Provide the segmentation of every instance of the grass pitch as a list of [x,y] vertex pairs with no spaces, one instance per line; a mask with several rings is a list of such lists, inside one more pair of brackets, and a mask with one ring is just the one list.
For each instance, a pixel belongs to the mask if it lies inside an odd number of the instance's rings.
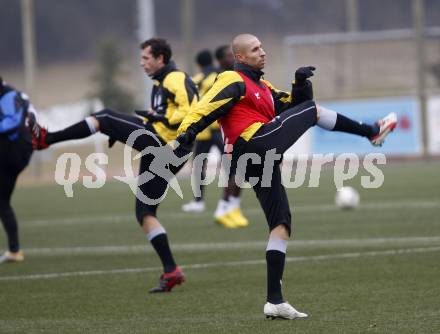
[[[134,198],[127,187],[119,183],[109,183],[102,189],[91,190],[79,185],[74,186],[74,199],[66,198],[61,186],[18,187],[14,196],[14,204],[20,221],[21,241],[27,258],[23,264],[0,266],[0,333],[440,333],[440,162],[391,164],[384,167],[385,183],[381,189],[373,190],[360,189],[360,179],[355,179],[348,183],[361,191],[361,206],[355,211],[339,211],[333,204],[334,195],[333,174],[329,171],[322,174],[320,187],[292,189],[287,192],[293,209],[294,240],[289,243],[283,286],[285,298],[300,310],[311,315],[307,320],[287,321],[265,321],[262,311],[265,300],[265,249],[267,229],[263,214],[251,189],[243,192],[242,207],[251,224],[247,229],[227,230],[213,224],[212,214],[221,191],[214,186],[207,189],[207,212],[199,215],[181,213],[180,206],[190,199],[189,182],[185,181],[185,196],[183,200],[170,193],[158,213],[167,230],[176,259],[183,267],[189,281],[168,294],[148,295],[147,290],[155,285],[161,272],[160,263],[137,224],[133,213]],[[0,246],[6,248],[3,237]]]

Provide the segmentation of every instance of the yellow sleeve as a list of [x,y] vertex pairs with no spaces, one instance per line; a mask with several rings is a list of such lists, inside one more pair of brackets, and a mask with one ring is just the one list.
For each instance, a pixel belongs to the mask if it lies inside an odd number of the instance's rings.
[[216,79],[218,74],[215,72],[213,72],[211,73],[199,83],[199,93],[200,97],[203,97],[212,87]]
[[168,115],[168,121],[170,125],[175,125],[180,124],[183,119],[195,105],[197,102],[198,97],[195,85],[191,79],[183,72],[175,71],[166,76],[163,84],[164,88],[168,90],[174,97],[175,108],[173,108],[172,114]]
[[227,111],[245,95],[245,85],[243,80],[237,72],[233,71],[226,71],[218,75],[217,79],[210,90],[209,90],[189,113],[184,118],[178,130],[178,134],[185,132],[190,125],[197,134],[213,122],[224,115]]
[[200,73],[202,72],[196,74],[191,78],[196,85],[197,86],[199,86],[202,81],[203,81],[204,77],[205,77],[203,73]]

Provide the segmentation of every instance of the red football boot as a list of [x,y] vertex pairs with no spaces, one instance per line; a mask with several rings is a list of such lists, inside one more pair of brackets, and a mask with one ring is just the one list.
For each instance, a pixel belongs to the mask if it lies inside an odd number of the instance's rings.
[[148,291],[151,293],[170,292],[175,285],[179,285],[183,283],[186,279],[184,274],[180,267],[178,265],[175,270],[173,272],[167,273],[162,274],[160,277],[158,286],[151,289]]

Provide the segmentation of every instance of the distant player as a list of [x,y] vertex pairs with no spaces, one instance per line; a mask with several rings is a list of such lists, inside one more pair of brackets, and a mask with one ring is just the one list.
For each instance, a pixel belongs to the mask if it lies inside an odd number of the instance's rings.
[[[281,156],[290,147],[310,128],[315,125],[331,131],[341,131],[365,137],[375,146],[381,145],[387,136],[396,126],[396,114],[392,113],[375,124],[365,124],[354,121],[332,110],[321,107],[314,102],[311,83],[308,79],[313,75],[314,67],[301,67],[295,73],[295,81],[291,94],[277,90],[267,81],[262,79],[263,71],[266,61],[266,54],[258,38],[249,34],[241,34],[234,38],[232,46],[236,62],[233,71],[226,71],[219,75],[217,80],[211,89],[185,118],[179,129],[178,141],[187,144],[194,140],[195,136],[212,122],[218,120],[224,133],[225,141],[233,146],[232,157],[234,165],[242,154],[256,155],[263,162],[268,151],[274,151]],[[253,185],[253,189],[265,214],[269,229],[269,237],[266,251],[267,273],[267,300],[263,310],[266,317],[292,319],[308,317],[306,313],[298,311],[285,300],[282,294],[282,283],[287,245],[291,232],[291,215],[287,194],[281,182],[280,160],[276,160],[269,171],[271,178],[268,185],[263,184],[261,177],[269,172],[263,168],[264,164],[248,164],[245,175],[247,180],[258,178],[258,182]]]
[[[172,51],[167,41],[159,38],[153,38],[141,43],[141,57],[140,64],[146,74],[153,79],[154,85],[151,96],[152,109],[142,113],[144,119],[106,109],[91,115],[84,120],[65,129],[57,132],[47,132],[43,128],[40,135],[34,139],[36,149],[42,149],[59,142],[87,137],[99,131],[107,135],[111,144],[117,141],[125,144],[132,132],[143,128],[156,135],[156,140],[150,135],[142,135],[133,143],[133,148],[140,152],[151,146],[160,147],[174,140],[177,134],[177,129],[181,121],[198,99],[197,91],[194,82],[183,72],[178,70],[171,59]],[[166,231],[157,218],[157,211],[159,204],[146,204],[137,197],[136,202],[136,216],[140,225],[157,253],[162,263],[164,271],[160,278],[158,286],[150,290],[150,292],[168,292],[176,285],[185,281],[185,277],[182,271],[175,261],[170,248]],[[163,196],[168,186],[168,180],[157,174],[138,186],[139,190],[151,199],[157,199]],[[139,175],[149,171],[151,165],[156,157],[150,154],[142,155],[140,166]],[[183,164],[178,167],[170,166],[171,173],[176,174]],[[186,155],[189,151],[182,148],[179,157]]]
[[20,248],[18,228],[17,220],[13,209],[11,205],[11,198],[18,176],[26,167],[29,163],[33,152],[31,131],[35,122],[35,110],[29,101],[28,97],[3,81],[0,76],[0,188],[0,218],[7,236],[8,245],[8,249],[4,254],[0,256],[0,263],[8,263],[22,262],[24,259],[24,254]]
[[[200,73],[196,74],[193,79],[199,90],[199,96],[202,97],[207,93],[214,83],[218,74],[224,71],[233,69],[234,59],[232,52],[229,45],[222,45],[215,50],[215,57],[219,66],[217,70],[213,64],[213,58],[209,50],[204,50],[198,53],[196,57],[196,62],[200,69]],[[240,206],[240,198],[241,188],[236,185],[235,180],[235,175],[231,174],[228,181],[228,186],[225,187],[223,197],[219,200],[214,215],[215,221],[219,224],[227,228],[232,228],[245,227],[249,225],[247,218],[242,214]],[[211,147],[217,147],[221,154],[224,152],[224,145],[221,132],[217,122],[213,122],[210,126],[206,128],[197,135],[195,146],[195,156],[205,153],[206,154],[210,152]],[[204,195],[204,186],[199,183],[193,185],[201,190],[200,196],[196,196],[194,200],[182,206],[182,210],[186,212],[202,212],[205,210]],[[194,180],[204,179],[206,175],[206,159],[203,164],[201,179],[197,175]]]
[[[202,50],[197,54],[195,59],[200,71],[192,78],[199,92],[199,97],[201,97],[211,88],[215,81],[218,73],[218,70],[214,67],[212,53],[208,50]],[[195,157],[201,154],[209,154],[211,147],[216,147],[222,154],[223,150],[223,142],[220,131],[215,121],[213,124],[202,131],[197,135],[194,147],[194,157]],[[194,183],[193,187],[200,190],[200,194],[195,196],[192,201],[183,205],[181,209],[185,212],[203,212],[205,209],[204,195],[205,185],[200,184],[199,180],[203,180],[206,176],[207,161],[205,160],[203,163],[201,175],[195,175],[194,168],[193,171],[192,179]]]

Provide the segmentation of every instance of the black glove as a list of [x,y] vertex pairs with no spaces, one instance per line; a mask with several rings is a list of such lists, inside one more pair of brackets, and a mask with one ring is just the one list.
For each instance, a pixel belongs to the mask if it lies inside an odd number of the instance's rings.
[[313,100],[313,89],[312,82],[309,80],[305,80],[302,84],[298,84],[296,81],[292,86],[291,94],[292,98],[292,102],[290,106],[293,107],[307,101]]
[[148,120],[152,122],[159,121],[163,122],[166,120],[164,115],[148,111],[142,110],[135,110],[135,113],[140,116],[147,118]]
[[307,79],[313,76],[314,74],[313,72],[316,68],[313,66],[307,66],[305,67],[301,67],[296,70],[295,75],[295,83],[299,85],[301,85],[305,83]]
[[191,146],[194,141],[196,137],[196,135],[194,131],[190,128],[188,128],[185,132],[181,133],[176,139],[177,142],[184,146]]

